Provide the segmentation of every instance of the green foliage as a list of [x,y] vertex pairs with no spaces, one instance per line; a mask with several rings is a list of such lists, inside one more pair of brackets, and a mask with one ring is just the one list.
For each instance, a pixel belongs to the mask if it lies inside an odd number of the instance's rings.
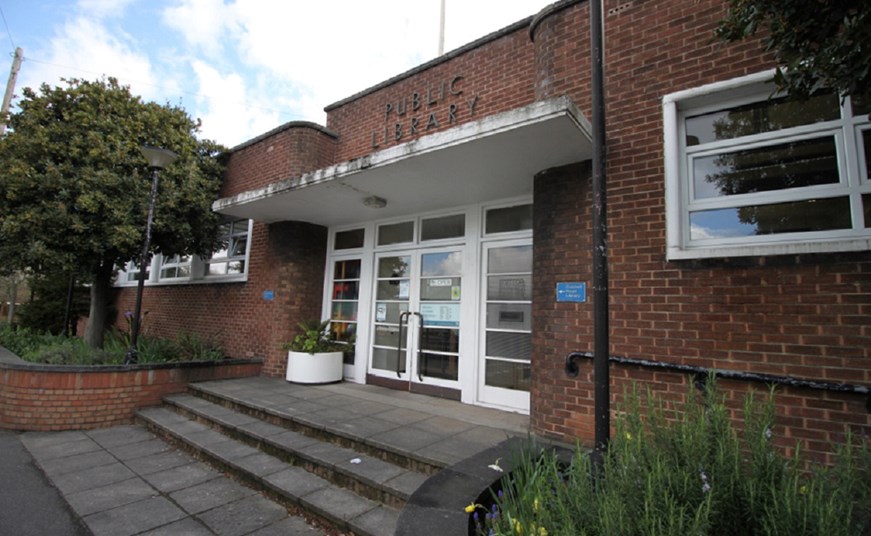
[[96,81],[64,80],[65,87],[41,86],[38,91],[25,87],[18,111],[9,117],[10,133],[0,140],[0,256],[6,269],[30,269],[37,272],[73,272],[100,289],[108,288],[115,267],[139,256],[143,238],[152,176],[140,151],[142,145],[160,146],[179,154],[179,160],[161,172],[152,240],[152,251],[169,255],[211,252],[216,246],[217,217],[210,208],[220,189],[223,165],[217,157],[222,149],[213,142],[196,140],[200,122],[192,120],[181,107],[144,102],[112,78]]
[[[114,332],[107,338],[104,350],[92,349],[79,338],[73,337],[69,338],[31,329],[0,326],[0,344],[26,361],[38,363],[58,365],[120,365],[124,363],[129,338],[124,332]],[[223,351],[216,342],[191,334],[180,333],[174,340],[140,336],[138,342],[138,363],[143,364],[188,361],[217,361],[225,358]]]
[[[69,276],[61,273],[51,273],[42,275],[35,275],[28,279],[33,298],[28,302],[21,305],[17,310],[20,326],[41,332],[46,331],[55,334],[62,334],[64,330],[64,322],[66,305],[69,286]],[[73,290],[73,298],[69,318],[73,328],[70,333],[74,334],[77,317],[87,316],[88,310],[88,289],[80,284],[76,284]]]
[[730,0],[727,15],[715,32],[717,36],[727,41],[738,41],[763,32],[765,49],[774,53],[778,66],[775,83],[795,96],[806,97],[823,88],[834,89],[845,95],[851,95],[867,98],[871,95],[871,2],[852,0]]
[[504,477],[493,508],[477,507],[478,534],[574,536],[713,535],[757,534],[794,536],[801,534],[860,535],[871,532],[871,452],[867,438],[858,440],[849,436],[836,453],[836,465],[807,471],[797,456],[787,459],[772,444],[774,409],[772,396],[761,402],[748,398],[744,411],[744,429],[740,432],[733,428],[725,402],[716,392],[711,379],[704,404],[691,400],[678,411],[670,411],[648,394],[644,405],[636,392],[630,395],[617,420],[615,436],[606,455],[599,478],[589,455],[578,447],[570,464],[562,463],[552,451],[521,452],[514,471]]
[[285,349],[297,352],[303,352],[311,354],[319,353],[340,352],[344,352],[348,351],[348,344],[337,342],[332,340],[329,326],[331,321],[326,320],[322,322],[312,321],[303,322],[299,324],[301,331],[291,342],[285,345]]

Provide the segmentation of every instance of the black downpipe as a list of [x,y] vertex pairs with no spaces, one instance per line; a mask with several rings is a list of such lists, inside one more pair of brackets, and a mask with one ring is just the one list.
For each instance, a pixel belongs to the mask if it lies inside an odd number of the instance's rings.
[[610,436],[609,322],[607,243],[606,162],[606,146],[603,37],[604,27],[602,12],[602,0],[589,0],[590,9],[592,68],[591,78],[592,104],[592,143],[593,147],[592,164],[593,232],[593,288],[594,322],[595,446],[597,464],[602,462],[602,456],[608,447]]

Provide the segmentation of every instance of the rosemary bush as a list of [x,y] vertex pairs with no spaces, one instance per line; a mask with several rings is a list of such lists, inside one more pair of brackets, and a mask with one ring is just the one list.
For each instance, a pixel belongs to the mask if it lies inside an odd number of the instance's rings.
[[799,452],[787,459],[771,442],[775,433],[773,393],[763,400],[748,395],[744,405],[744,428],[740,432],[734,429],[722,397],[717,393],[714,380],[709,380],[703,404],[690,392],[682,408],[671,413],[648,392],[644,404],[636,391],[629,393],[615,424],[616,433],[605,456],[599,478],[594,478],[594,467],[587,452],[577,448],[571,464],[561,463],[553,452],[542,450],[521,452],[513,471],[504,477],[491,507],[477,505],[473,520],[479,534],[506,535],[625,536],[646,535],[785,535],[824,534],[828,536],[871,534],[871,453],[867,439],[848,436],[837,450],[834,467],[802,465]]

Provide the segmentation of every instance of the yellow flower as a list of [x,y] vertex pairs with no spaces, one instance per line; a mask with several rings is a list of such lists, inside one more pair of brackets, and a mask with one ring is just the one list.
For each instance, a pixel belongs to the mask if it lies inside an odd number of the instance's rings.
[[625,432],[625,436],[626,440],[630,441],[634,438],[633,437],[631,433],[631,432],[626,431],[628,432]]
[[804,495],[807,493],[808,489],[806,485],[803,485],[799,488],[800,494]]
[[536,514],[539,510],[540,504],[538,498],[535,498],[533,504],[533,510]]
[[541,526],[539,530],[539,536],[548,536],[548,533],[545,527]]
[[522,531],[523,532],[521,523],[517,520],[514,520],[514,528],[517,535],[522,535]]
[[465,507],[465,512],[468,513],[473,513],[479,505],[478,505],[474,503],[471,503]]

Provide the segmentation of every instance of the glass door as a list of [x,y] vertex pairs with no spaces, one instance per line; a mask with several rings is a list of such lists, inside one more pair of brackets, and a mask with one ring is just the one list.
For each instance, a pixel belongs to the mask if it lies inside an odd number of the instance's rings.
[[479,398],[481,402],[508,407],[523,411],[529,411],[529,400],[532,348],[532,246],[531,240],[515,240],[485,244],[483,248],[482,285],[483,301],[482,321],[483,331],[481,339],[479,380]]
[[379,254],[375,258],[375,292],[370,372],[382,376],[414,382],[456,387],[459,377],[462,294],[462,249],[454,247]]

